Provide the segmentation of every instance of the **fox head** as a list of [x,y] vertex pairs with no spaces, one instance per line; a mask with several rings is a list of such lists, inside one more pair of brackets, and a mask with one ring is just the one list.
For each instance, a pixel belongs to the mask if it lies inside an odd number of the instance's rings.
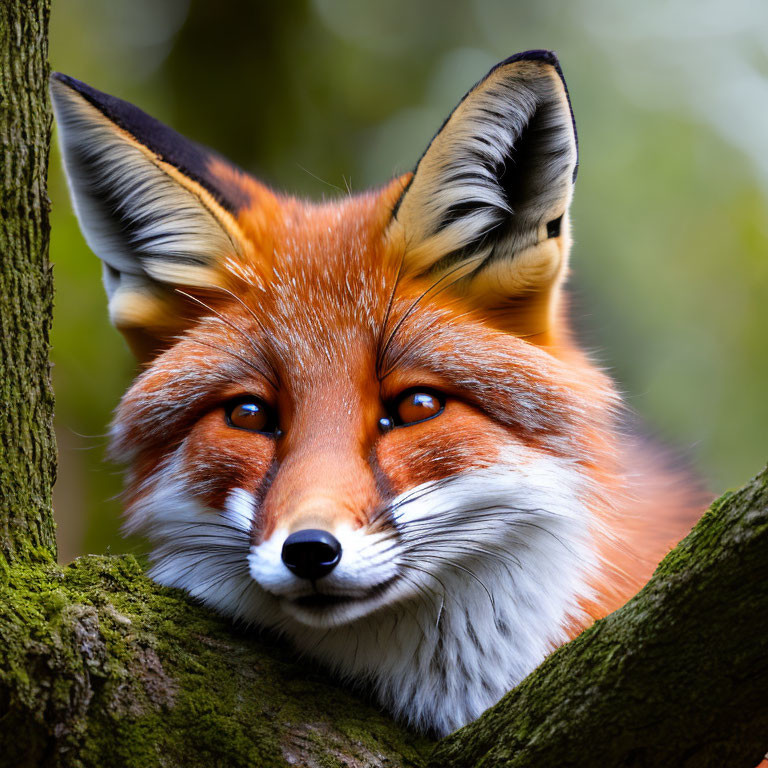
[[343,671],[373,679],[383,700],[413,720],[443,733],[478,713],[531,669],[577,623],[594,595],[602,532],[614,501],[613,388],[570,341],[561,297],[570,244],[568,213],[577,166],[577,139],[566,86],[554,54],[535,50],[506,59],[470,90],[440,128],[413,171],[377,190],[316,205],[275,193],[216,154],[184,138],[133,106],[60,74],[51,81],[62,151],[74,206],[88,244],[102,261],[110,315],[144,367],[116,410],[112,450],[129,468],[126,496],[127,528],[150,538],[155,579],[186,590],[220,611],[288,634],[295,643]]

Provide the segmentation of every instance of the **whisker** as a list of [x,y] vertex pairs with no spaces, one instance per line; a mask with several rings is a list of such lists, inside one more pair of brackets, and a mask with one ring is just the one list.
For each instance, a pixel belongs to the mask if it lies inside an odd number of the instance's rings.
[[[382,361],[384,359],[389,348],[396,335],[404,323],[425,297],[449,276],[465,266],[464,262],[445,273],[428,287],[425,291],[416,298],[398,321],[392,331],[389,335],[379,356]],[[391,370],[391,365],[387,372],[378,380],[382,381]]]
[[[214,314],[216,318],[226,326],[239,333],[251,347],[257,356],[264,357],[264,351],[248,333],[235,323],[228,319],[215,309],[205,302],[198,298],[176,287],[176,292],[186,297]],[[278,389],[278,384],[271,374],[264,371],[252,363],[251,367],[260,372],[275,389]],[[234,296],[231,292],[227,292],[231,295]]]
[[[256,323],[267,338],[271,335],[260,318],[250,306],[244,302],[242,298],[232,291],[219,285],[219,290],[237,302],[249,315]],[[278,373],[270,363],[276,380],[279,380]]]
[[[393,330],[390,334],[380,356],[383,360],[390,346],[396,335],[404,323],[413,313],[424,298],[435,289],[447,278],[459,271],[467,267],[467,260],[459,263],[453,268],[444,273],[440,278],[433,283],[410,305]],[[411,346],[407,346],[392,362],[385,373],[378,378],[380,382],[387,378],[394,368]],[[439,289],[437,293],[450,288],[466,276],[465,274],[460,274],[459,276]]]
[[202,346],[207,347],[231,356],[258,373],[268,381],[272,383],[268,374],[267,374],[253,363],[238,353],[224,347],[209,342],[205,342],[192,336],[188,336],[187,340]]
[[495,603],[491,594],[484,582],[470,569],[458,563],[453,562],[449,559],[433,555],[430,553],[422,556],[422,560],[428,560],[430,559],[437,562],[441,562],[464,572],[476,581],[483,589],[488,597],[493,610],[495,611]]
[[401,562],[403,566],[412,570],[420,572],[434,580],[443,588],[443,594],[447,594],[447,589],[445,585],[439,577],[430,571],[416,565],[410,559],[405,559]]
[[237,615],[242,613],[242,605],[249,593],[257,590],[258,588],[256,582],[251,579],[249,581],[245,582],[236,599],[234,613]]
[[405,249],[401,255],[392,289],[389,296],[384,317],[379,333],[377,344],[376,374],[380,381],[382,376],[380,376],[382,359],[386,349],[381,343],[385,332],[388,325],[396,293],[402,274],[405,258]]

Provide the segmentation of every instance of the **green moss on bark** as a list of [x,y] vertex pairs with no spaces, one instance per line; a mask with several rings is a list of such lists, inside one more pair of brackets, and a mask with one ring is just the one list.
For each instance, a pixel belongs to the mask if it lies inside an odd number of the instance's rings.
[[3,565],[0,607],[0,766],[189,766],[272,766],[303,765],[333,768],[357,766],[420,766],[430,742],[404,731],[368,703],[336,687],[319,671],[299,663],[276,643],[238,631],[179,592],[158,587],[147,578],[133,557],[86,557],[63,570],[54,565]]

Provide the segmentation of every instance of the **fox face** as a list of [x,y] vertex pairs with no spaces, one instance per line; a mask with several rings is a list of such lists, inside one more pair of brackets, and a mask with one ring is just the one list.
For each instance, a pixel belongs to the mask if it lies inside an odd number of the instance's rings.
[[571,341],[562,293],[570,244],[568,212],[577,165],[576,134],[565,82],[554,54],[531,50],[500,63],[466,95],[431,142],[414,171],[375,191],[316,205],[273,192],[214,153],[185,139],[136,108],[61,74],[52,78],[52,92],[72,199],[88,244],[102,260],[110,314],[144,367],[116,410],[112,453],[127,465],[126,528],[149,537],[155,580],[181,588],[222,613],[287,635],[295,645],[348,678],[369,683],[385,706],[417,726],[442,735],[474,718],[533,669],[550,650],[630,595],[688,521],[684,498],[664,520],[645,520],[628,475],[628,453],[617,428],[618,398],[610,381]]

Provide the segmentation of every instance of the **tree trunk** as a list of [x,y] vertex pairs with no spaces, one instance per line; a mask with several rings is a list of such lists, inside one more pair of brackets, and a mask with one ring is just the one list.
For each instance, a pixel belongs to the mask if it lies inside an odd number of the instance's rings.
[[48,37],[49,0],[1,0],[0,5],[0,305],[0,505],[0,549],[7,560],[36,549],[55,554],[55,532],[52,513],[51,492],[55,474],[55,441],[53,429],[53,397],[49,374],[49,333],[52,315],[53,288],[48,256],[49,225],[46,187],[51,121],[48,99]]
[[46,37],[48,0],[1,0],[0,7],[0,125],[2,181],[0,300],[2,451],[0,458],[0,703],[0,766],[49,767],[289,766],[354,767],[565,766],[720,766],[753,768],[768,746],[768,648],[768,473],[716,503],[690,536],[667,557],[647,587],[635,599],[558,651],[482,718],[437,744],[398,726],[364,699],[335,685],[327,676],[297,660],[278,642],[232,626],[179,592],[152,584],[133,557],[85,557],[63,569],[56,565],[50,491],[54,474],[52,403],[47,361],[52,292],[47,256],[47,205],[45,181],[50,123],[47,95]]

